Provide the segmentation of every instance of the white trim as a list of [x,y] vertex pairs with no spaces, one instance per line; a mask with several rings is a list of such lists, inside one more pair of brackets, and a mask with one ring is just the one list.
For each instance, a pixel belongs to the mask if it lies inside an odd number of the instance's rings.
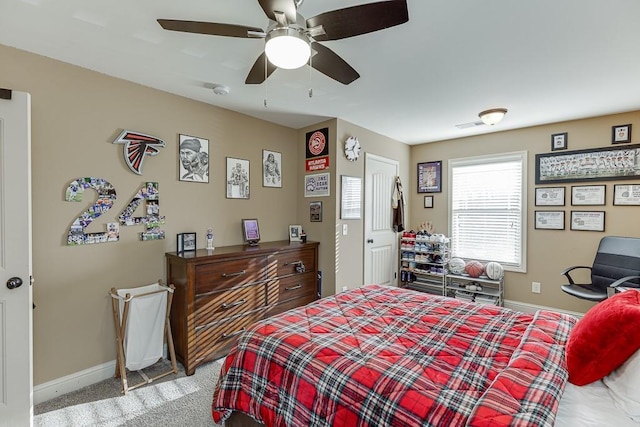
[[551,307],[542,306],[515,301],[505,300],[503,305],[507,308],[518,311],[528,313],[534,313],[539,310],[553,311],[573,316],[579,319],[583,317],[584,313],[575,312],[564,310],[559,309]]
[[115,360],[90,368],[35,386],[33,390],[33,395],[34,405],[77,390],[104,380],[109,379],[114,377],[115,371],[116,361]]

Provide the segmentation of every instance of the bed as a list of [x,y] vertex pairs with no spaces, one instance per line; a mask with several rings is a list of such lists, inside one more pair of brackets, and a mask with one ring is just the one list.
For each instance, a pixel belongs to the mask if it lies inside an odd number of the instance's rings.
[[548,311],[526,314],[495,306],[482,305],[388,286],[368,285],[326,298],[257,323],[241,336],[226,359],[214,391],[212,413],[215,422],[224,422],[234,413],[248,414],[246,418],[268,426],[491,426],[506,425],[529,426],[553,426],[569,374],[564,351],[577,319],[567,315]]

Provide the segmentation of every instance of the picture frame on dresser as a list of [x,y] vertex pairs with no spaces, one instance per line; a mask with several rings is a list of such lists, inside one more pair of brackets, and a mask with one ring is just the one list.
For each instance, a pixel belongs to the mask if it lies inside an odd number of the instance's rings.
[[255,246],[259,244],[260,238],[259,224],[257,219],[242,219],[243,240],[250,246]]
[[186,233],[182,233],[183,239],[183,251],[186,252],[191,252],[196,250],[196,233],[194,232],[188,232]]

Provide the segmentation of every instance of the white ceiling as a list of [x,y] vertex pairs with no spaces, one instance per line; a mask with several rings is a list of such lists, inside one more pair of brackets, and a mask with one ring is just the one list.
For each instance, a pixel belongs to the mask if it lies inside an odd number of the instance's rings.
[[[334,116],[400,141],[413,144],[640,109],[640,0],[408,0],[409,22],[396,27],[348,39],[324,42],[360,73],[361,77],[347,87],[308,67],[295,70],[277,70],[263,85],[244,85],[245,77],[263,48],[264,40],[189,34],[163,30],[155,19],[182,19],[253,26],[265,29],[269,22],[256,0],[0,0],[0,43],[64,61],[124,79],[298,129]],[[305,0],[299,11],[306,19],[324,12],[373,1],[369,0]],[[478,111],[496,107],[507,107],[509,112],[501,124],[460,130],[455,125],[477,121]],[[213,83],[228,85],[232,91],[226,96],[215,95],[211,89]],[[311,86],[313,97],[307,95]]]

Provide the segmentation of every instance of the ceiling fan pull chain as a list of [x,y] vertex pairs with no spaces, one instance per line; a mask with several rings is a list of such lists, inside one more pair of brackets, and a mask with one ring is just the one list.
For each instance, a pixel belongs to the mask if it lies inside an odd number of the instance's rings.
[[312,61],[313,55],[310,55],[309,60],[309,90],[308,94],[309,98],[312,98],[313,96],[312,81],[311,83],[312,77]]
[[267,108],[268,86],[267,73],[267,69],[268,63],[267,65],[268,60],[265,54],[264,58],[264,62],[265,66],[264,65],[265,75],[265,81],[264,79],[265,89],[264,108]]

